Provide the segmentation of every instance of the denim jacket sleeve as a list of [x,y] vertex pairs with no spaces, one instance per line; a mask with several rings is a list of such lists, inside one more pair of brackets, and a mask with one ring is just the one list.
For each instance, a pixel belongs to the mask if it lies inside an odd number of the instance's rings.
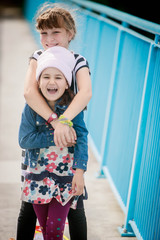
[[53,129],[51,130],[45,126],[46,130],[40,131],[37,126],[36,124],[36,120],[37,114],[26,104],[22,114],[21,122],[19,130],[19,144],[21,148],[26,149],[36,149],[42,147],[40,148],[48,147],[54,145],[55,145],[53,139]]
[[74,149],[74,156],[73,169],[75,169],[79,168],[84,170],[85,171],[87,170],[88,154],[88,131],[87,129],[83,117],[84,119],[84,114],[85,113],[81,112],[73,119],[73,126],[76,132],[77,136],[77,142]]

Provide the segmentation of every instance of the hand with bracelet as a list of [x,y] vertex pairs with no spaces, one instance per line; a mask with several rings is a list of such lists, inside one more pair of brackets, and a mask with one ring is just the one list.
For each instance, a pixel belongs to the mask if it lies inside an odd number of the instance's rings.
[[[73,123],[69,120],[63,115],[60,116],[58,120],[58,115],[53,112],[50,116],[47,122],[47,123],[51,124],[54,129],[55,129],[54,134],[54,141],[56,146],[62,147],[66,147],[74,146],[76,144],[76,140],[77,138],[76,133],[73,127]],[[57,132],[57,128],[58,130],[58,134],[56,134]]]

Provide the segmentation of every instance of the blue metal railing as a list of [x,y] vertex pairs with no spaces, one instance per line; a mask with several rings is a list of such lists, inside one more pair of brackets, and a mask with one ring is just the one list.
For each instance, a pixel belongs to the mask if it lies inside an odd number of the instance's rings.
[[[160,110],[159,112],[160,103],[160,25],[144,20],[105,6],[88,1],[81,0],[74,0],[70,1],[62,1],[74,8],[78,9],[78,36],[71,45],[72,50],[79,52],[86,57],[90,64],[92,76],[93,92],[93,97],[88,108],[86,119],[90,134],[90,145],[97,158],[100,163],[100,174],[107,176],[116,197],[126,216],[124,227],[118,229],[122,236],[131,236],[135,233],[138,239],[151,240],[160,240],[160,234],[159,218],[160,214],[160,203],[159,199],[160,193],[160,123]],[[31,22],[37,8],[43,1],[38,1],[27,0],[26,17]]]

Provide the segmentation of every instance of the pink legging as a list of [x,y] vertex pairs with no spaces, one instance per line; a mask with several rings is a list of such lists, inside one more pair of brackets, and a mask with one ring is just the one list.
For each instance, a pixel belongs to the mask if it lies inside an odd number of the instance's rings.
[[51,202],[47,204],[33,204],[34,210],[36,214],[40,225],[42,230],[44,240],[63,240],[63,234],[65,225],[65,221],[69,211],[71,203],[71,199],[65,206],[62,206],[54,197]]

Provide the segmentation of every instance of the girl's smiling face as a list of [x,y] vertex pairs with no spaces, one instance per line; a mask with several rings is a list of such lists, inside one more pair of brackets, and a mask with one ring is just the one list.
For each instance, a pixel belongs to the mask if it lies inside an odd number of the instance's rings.
[[47,100],[51,107],[54,107],[55,102],[63,95],[66,89],[68,89],[68,84],[64,76],[61,71],[56,68],[52,67],[51,67],[44,69],[40,77],[39,82],[39,87],[43,95]]
[[59,46],[63,47],[68,48],[70,42],[73,36],[73,34],[69,31],[63,28],[57,28],[53,27],[52,29],[48,29],[40,30],[40,40],[42,45],[45,50],[51,47],[58,46]]

